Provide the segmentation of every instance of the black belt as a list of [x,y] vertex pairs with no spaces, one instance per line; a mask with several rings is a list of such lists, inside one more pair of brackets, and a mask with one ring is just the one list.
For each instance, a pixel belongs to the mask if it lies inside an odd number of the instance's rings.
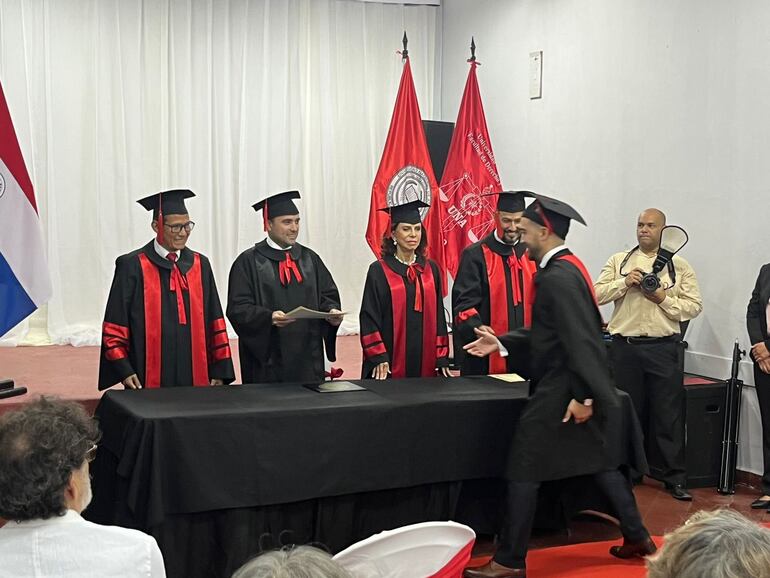
[[680,341],[680,334],[675,334],[667,336],[661,337],[631,336],[623,336],[619,334],[613,334],[611,338],[615,341],[623,341],[632,344],[642,345],[643,344],[652,344],[674,342]]

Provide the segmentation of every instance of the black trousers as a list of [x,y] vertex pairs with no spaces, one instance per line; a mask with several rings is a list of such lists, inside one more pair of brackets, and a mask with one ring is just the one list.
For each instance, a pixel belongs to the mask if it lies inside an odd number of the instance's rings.
[[763,458],[764,464],[762,482],[762,490],[764,494],[770,495],[770,375],[763,373],[755,363],[754,370],[755,385],[759,404],[762,427],[762,438]]
[[660,457],[660,464],[650,458],[651,466],[661,466],[663,481],[670,485],[686,484],[685,438],[686,408],[685,390],[683,384],[683,369],[680,357],[680,344],[675,340],[629,342],[624,338],[615,337],[611,346],[611,358],[616,385],[631,396],[645,436],[646,453],[649,459],[653,454]]
[[[534,519],[540,482],[509,482],[507,486],[505,524],[500,536],[500,544],[494,556],[494,561],[511,568],[525,568],[529,540]],[[618,470],[607,470],[593,475],[594,480],[599,488],[608,498],[620,521],[621,532],[628,542],[640,542],[648,538],[649,534],[642,522],[630,484]]]

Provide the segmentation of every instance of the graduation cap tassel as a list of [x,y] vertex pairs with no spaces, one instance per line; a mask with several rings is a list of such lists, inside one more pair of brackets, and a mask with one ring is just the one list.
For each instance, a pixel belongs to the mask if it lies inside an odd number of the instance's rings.
[[157,229],[158,227],[157,236],[157,240],[159,245],[163,246],[164,240],[164,226],[162,208],[162,193],[158,197],[158,210]]

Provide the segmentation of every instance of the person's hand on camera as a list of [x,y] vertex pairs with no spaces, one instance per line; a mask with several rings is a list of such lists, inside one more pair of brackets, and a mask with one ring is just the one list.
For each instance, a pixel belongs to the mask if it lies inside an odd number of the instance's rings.
[[625,283],[627,287],[639,286],[644,273],[641,269],[637,267],[632,270],[625,278]]
[[656,304],[660,304],[666,297],[665,292],[662,288],[659,288],[655,291],[650,293],[646,292],[643,292],[644,297]]

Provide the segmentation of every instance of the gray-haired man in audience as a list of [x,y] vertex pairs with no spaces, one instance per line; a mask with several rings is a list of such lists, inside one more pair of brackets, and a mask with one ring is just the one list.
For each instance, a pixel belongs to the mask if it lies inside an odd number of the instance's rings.
[[102,526],[84,520],[80,515],[91,500],[89,464],[95,454],[99,433],[96,423],[79,404],[42,398],[0,416],[0,516],[8,521],[0,530],[0,577],[45,576],[70,577],[165,577],[163,560],[155,539],[138,531],[111,526]]

